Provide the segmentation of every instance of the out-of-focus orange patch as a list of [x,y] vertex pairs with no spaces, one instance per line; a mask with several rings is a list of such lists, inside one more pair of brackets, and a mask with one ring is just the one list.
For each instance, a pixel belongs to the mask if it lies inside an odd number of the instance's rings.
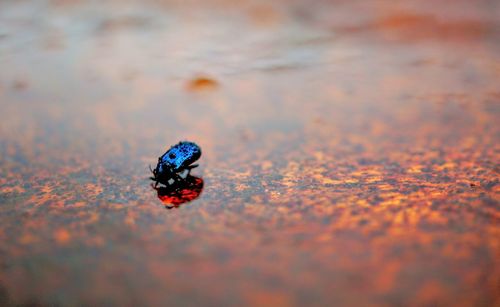
[[414,27],[423,24],[429,24],[436,23],[436,18],[426,15],[411,14],[407,12],[400,12],[402,13],[393,14],[389,16],[384,17],[377,21],[377,25],[380,27],[393,28],[410,27]]
[[273,165],[272,161],[266,160],[267,161],[263,161],[261,165],[262,170],[265,171],[269,170]]
[[264,26],[268,27],[273,25],[279,22],[284,17],[275,8],[270,5],[266,5],[260,4],[262,5],[255,5],[251,7],[248,11],[249,16],[253,23],[259,26]]
[[285,293],[276,291],[257,289],[247,293],[246,297],[247,296],[249,306],[264,306],[268,307],[281,306],[285,307],[288,306],[292,306],[289,296]]
[[20,238],[20,242],[23,244],[30,244],[35,242],[36,240],[35,236],[31,233],[27,232],[28,233],[24,233]]
[[71,238],[71,236],[69,232],[65,229],[59,229],[54,232],[54,238],[58,244],[64,244],[68,243]]
[[194,78],[187,83],[187,89],[191,91],[201,91],[214,90],[218,88],[219,87],[219,83],[214,79],[210,77],[206,76],[199,76]]

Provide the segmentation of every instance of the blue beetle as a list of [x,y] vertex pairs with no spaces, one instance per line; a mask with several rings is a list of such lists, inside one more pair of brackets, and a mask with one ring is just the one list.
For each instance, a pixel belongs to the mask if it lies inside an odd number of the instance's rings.
[[170,181],[176,182],[182,180],[187,177],[181,177],[182,173],[187,170],[188,172],[186,176],[190,173],[191,169],[195,168],[199,164],[191,164],[200,158],[201,154],[201,148],[196,144],[192,142],[182,141],[172,147],[160,157],[158,159],[158,164],[154,170],[150,168],[153,174],[150,178],[155,181],[155,188],[160,183],[167,185],[170,184]]

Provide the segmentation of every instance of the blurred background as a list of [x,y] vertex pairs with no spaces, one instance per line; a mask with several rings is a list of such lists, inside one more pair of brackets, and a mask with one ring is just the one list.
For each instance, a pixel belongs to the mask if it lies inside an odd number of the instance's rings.
[[[75,305],[124,306],[134,305],[375,306],[492,306],[500,304],[500,188],[499,184],[500,130],[500,3],[494,0],[316,1],[297,0],[283,1],[0,1],[0,305],[70,306]],[[149,167],[172,145],[181,140],[195,141],[204,151],[183,196],[168,195],[151,187]]]

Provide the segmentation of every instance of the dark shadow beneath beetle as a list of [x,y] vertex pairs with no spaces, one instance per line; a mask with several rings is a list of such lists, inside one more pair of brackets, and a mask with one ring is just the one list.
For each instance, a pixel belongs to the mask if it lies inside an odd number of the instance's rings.
[[189,175],[185,179],[175,182],[169,185],[164,186],[156,187],[152,185],[153,189],[157,191],[157,196],[164,204],[167,209],[178,208],[182,204],[189,202],[199,197],[203,189],[204,180],[201,178]]

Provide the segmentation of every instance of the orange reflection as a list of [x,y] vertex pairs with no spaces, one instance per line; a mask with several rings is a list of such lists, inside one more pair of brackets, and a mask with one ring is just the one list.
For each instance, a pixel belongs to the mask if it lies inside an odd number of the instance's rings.
[[176,182],[169,186],[155,187],[152,185],[153,189],[157,191],[157,196],[164,204],[167,209],[178,208],[182,204],[192,201],[200,196],[203,189],[204,182],[202,178],[197,177],[188,175],[184,181]]

